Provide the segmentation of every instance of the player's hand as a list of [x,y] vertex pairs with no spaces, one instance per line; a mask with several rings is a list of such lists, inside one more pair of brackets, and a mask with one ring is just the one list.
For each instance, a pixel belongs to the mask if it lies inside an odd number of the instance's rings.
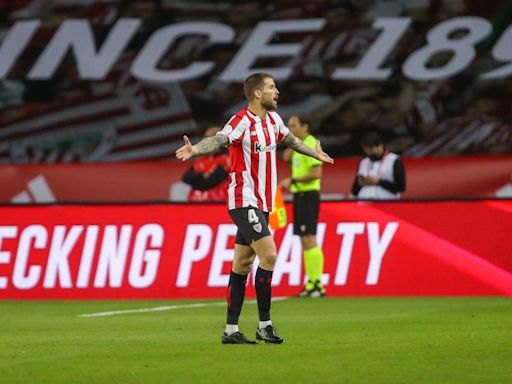
[[292,179],[290,178],[284,178],[286,179],[282,179],[279,184],[280,184],[281,187],[287,190],[289,190],[292,183]]
[[189,159],[196,154],[197,154],[197,149],[191,143],[189,139],[185,134],[183,137],[185,143],[186,144],[176,150],[175,154],[177,159],[184,161],[188,160]]
[[323,152],[322,148],[321,147],[320,141],[317,140],[315,151],[317,152],[318,160],[320,160],[327,163],[334,164],[334,159],[330,157],[327,153]]

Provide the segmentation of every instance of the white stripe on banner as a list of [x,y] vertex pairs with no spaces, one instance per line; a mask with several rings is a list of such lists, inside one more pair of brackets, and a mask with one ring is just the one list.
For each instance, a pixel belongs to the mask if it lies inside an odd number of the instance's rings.
[[[79,314],[78,317],[101,317],[118,315],[131,314],[153,312],[157,312],[173,310],[179,309],[198,308],[210,307],[215,306],[225,306],[227,302],[223,301],[221,302],[201,303],[197,303],[178,305],[164,306],[148,308],[131,309],[127,310],[110,311],[102,312]],[[277,297],[272,299],[272,302],[285,300],[289,297]],[[253,304],[258,302],[255,300],[249,300],[245,303]]]

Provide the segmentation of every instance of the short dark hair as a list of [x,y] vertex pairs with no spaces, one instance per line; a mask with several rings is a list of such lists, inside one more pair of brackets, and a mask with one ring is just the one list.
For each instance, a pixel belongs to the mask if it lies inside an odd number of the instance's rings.
[[361,146],[364,147],[372,147],[385,144],[384,143],[384,139],[379,133],[375,132],[370,132],[368,133],[362,137],[361,142]]
[[311,118],[308,116],[310,115],[298,114],[300,115],[296,115],[298,119],[300,124],[303,125],[308,125],[308,128],[311,128]]
[[254,97],[254,91],[258,89],[262,89],[265,78],[269,78],[273,79],[273,76],[271,74],[259,72],[260,73],[255,73],[246,78],[243,88],[244,94],[247,100],[251,102]]

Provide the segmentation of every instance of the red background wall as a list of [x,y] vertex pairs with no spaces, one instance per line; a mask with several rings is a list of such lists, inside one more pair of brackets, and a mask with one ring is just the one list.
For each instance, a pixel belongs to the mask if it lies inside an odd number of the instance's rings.
[[[224,204],[157,204],[151,205],[117,205],[3,206],[0,212],[0,298],[21,299],[74,298],[175,298],[224,297],[236,229],[231,223]],[[319,235],[326,256],[325,276],[329,296],[400,295],[512,295],[512,259],[510,255],[510,234],[512,230],[512,200],[484,200],[459,202],[324,202],[321,207]],[[275,296],[292,295],[299,291],[303,281],[301,252],[299,239],[293,235],[290,226],[274,233],[279,253],[273,281]],[[107,225],[110,236],[103,245]],[[90,273],[86,273],[87,260],[91,260]],[[254,290],[249,287],[248,296],[254,296]]]

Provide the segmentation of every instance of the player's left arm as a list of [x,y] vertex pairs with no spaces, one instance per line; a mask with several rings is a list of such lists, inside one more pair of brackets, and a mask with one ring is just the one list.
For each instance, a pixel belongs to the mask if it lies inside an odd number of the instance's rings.
[[287,146],[295,151],[300,153],[314,158],[324,162],[333,164],[334,160],[327,154],[321,149],[320,143],[317,139],[317,143],[314,149],[306,145],[303,141],[298,138],[290,131],[284,138],[282,142]]

